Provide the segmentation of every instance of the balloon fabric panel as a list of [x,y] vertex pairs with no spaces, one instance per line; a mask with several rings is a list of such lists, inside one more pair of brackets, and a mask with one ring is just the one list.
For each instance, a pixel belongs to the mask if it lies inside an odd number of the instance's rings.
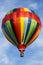
[[33,34],[36,29],[37,23],[35,20],[31,20],[30,30],[29,28],[27,36],[25,43],[27,43],[30,39],[32,36],[33,35],[35,34]]
[[[25,24],[26,28],[23,28],[26,30],[24,42],[25,45],[26,36],[27,38],[29,27],[30,29],[31,19],[27,18],[29,19],[24,21],[27,23]],[[26,25],[27,25],[27,26],[26,27]]]
[[26,47],[30,45],[38,36],[40,34],[41,28],[42,27],[38,26],[36,32],[35,33],[30,40],[26,45]]
[[6,33],[2,27],[2,30],[5,36],[9,42],[10,42],[17,47],[13,41]]
[[15,37],[12,27],[10,21],[7,21],[5,24],[8,30],[8,31],[16,45],[18,45],[18,43]]

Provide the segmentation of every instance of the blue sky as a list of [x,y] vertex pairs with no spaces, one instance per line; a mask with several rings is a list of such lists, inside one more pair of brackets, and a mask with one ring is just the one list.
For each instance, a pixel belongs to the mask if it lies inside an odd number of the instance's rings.
[[[0,0],[0,65],[43,65],[43,0]],[[7,40],[4,36],[2,32],[1,26],[2,22],[2,20],[5,15],[8,11],[13,9],[18,7],[26,7],[31,9],[35,11],[39,16],[41,20],[42,24],[42,29],[40,34],[38,38],[28,47],[27,48],[24,54],[26,55],[22,58],[19,56],[19,52],[17,48],[11,44],[10,44],[9,40],[8,42]]]

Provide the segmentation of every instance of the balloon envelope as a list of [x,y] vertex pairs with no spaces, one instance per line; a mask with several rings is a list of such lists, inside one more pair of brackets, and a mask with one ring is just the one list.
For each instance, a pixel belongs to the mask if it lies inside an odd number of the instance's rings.
[[[9,41],[18,48],[21,53],[23,53],[26,47],[30,45],[38,36],[40,33],[42,24],[41,26],[41,23],[40,18],[37,16],[35,12],[27,8],[16,8],[8,12],[4,18],[3,17],[2,24],[2,30],[5,36],[8,40]],[[21,58],[23,55],[24,54],[21,54]]]

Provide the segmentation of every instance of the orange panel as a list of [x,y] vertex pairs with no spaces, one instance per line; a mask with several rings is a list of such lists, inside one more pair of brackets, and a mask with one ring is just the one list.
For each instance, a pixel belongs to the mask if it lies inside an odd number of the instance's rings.
[[40,33],[41,29],[40,25],[37,30],[36,31],[36,32],[30,40],[26,45],[26,47],[30,45],[37,37]]

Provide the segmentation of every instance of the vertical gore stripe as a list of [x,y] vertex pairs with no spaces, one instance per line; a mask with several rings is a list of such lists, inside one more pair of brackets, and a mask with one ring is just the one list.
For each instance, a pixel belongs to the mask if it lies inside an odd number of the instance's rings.
[[11,37],[5,24],[4,23],[3,28],[7,35],[11,38]]
[[2,27],[4,31],[7,35],[14,43],[16,46],[15,42],[16,43],[13,39],[8,30],[5,24],[4,23],[3,27]]
[[32,20],[29,31],[25,42],[26,44],[32,36],[37,26],[37,22],[34,20]]
[[6,33],[2,27],[2,30],[5,36],[9,42],[10,42],[17,47],[15,43],[13,41]]
[[23,42],[23,44],[25,39],[26,33],[28,22],[28,18],[26,18],[28,17],[24,18],[24,33]]
[[36,32],[36,31],[38,27],[38,22],[37,24],[33,34],[32,35],[30,39],[29,39],[27,43],[28,43]]
[[16,22],[12,20],[14,19],[9,20],[12,22],[10,22],[14,33],[18,42],[19,45],[19,42],[17,37],[17,33],[16,35],[15,30],[13,26],[13,22]]
[[[25,41],[28,35],[29,29],[30,29],[31,19],[28,19],[28,23],[26,33],[24,43],[25,45]],[[27,23],[27,22],[26,21],[26,23]]]
[[18,43],[14,34],[10,21],[7,21],[5,24],[9,32],[9,33],[15,42],[16,45],[18,45]]
[[21,34],[21,44],[24,44],[22,42],[24,41],[22,41],[24,34],[24,17],[20,17],[20,22]]
[[38,36],[40,33],[41,29],[40,25],[39,25],[36,31],[31,39],[26,45],[27,46],[31,44]]

